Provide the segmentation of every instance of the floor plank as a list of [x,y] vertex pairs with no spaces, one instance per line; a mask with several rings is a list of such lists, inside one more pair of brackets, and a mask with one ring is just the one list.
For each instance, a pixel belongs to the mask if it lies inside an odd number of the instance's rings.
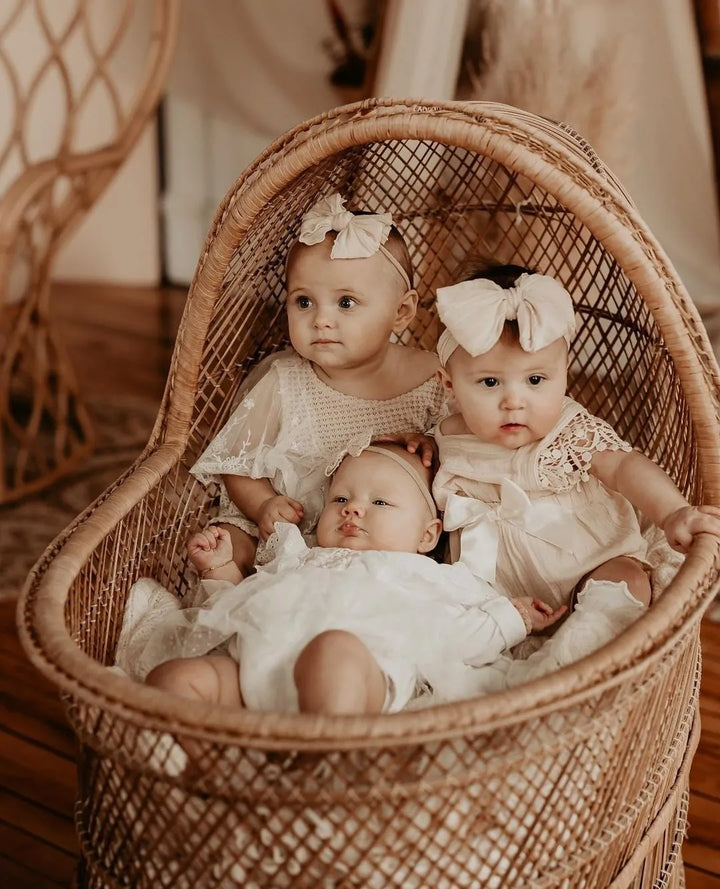
[[695,868],[691,866],[686,866],[685,873],[686,889],[720,889],[720,876],[712,873]]

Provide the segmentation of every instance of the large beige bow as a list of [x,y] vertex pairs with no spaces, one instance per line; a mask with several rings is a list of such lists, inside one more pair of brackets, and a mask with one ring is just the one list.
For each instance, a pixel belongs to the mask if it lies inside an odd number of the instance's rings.
[[332,231],[337,233],[330,255],[334,259],[365,258],[376,254],[387,239],[392,225],[392,215],[387,213],[357,215],[344,208],[345,201],[338,193],[334,193],[321,199],[308,210],[302,218],[299,242],[309,246],[322,242],[327,234]]
[[556,279],[546,275],[522,274],[513,287],[506,289],[487,279],[476,279],[437,289],[437,307],[440,318],[446,328],[437,347],[443,366],[459,344],[473,357],[487,352],[499,341],[505,321],[517,319],[520,345],[526,352],[536,352],[562,336],[568,343],[575,330],[575,318],[572,300],[569,294]]
[[460,559],[475,576],[494,584],[499,542],[499,523],[505,523],[520,528],[528,535],[563,550],[567,539],[567,516],[563,509],[555,504],[541,501],[532,501],[518,485],[506,478],[502,480],[500,488],[500,503],[496,506],[468,497],[450,494],[447,499],[442,525],[447,532],[461,529],[461,548]]

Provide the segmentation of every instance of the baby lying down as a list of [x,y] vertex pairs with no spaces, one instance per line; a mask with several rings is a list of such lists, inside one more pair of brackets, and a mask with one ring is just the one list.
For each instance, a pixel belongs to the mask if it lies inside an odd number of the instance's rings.
[[[346,456],[333,476],[317,530],[318,547],[308,547],[294,524],[276,524],[275,558],[242,581],[231,558],[231,545],[225,530],[212,526],[189,540],[189,556],[201,575],[214,575],[203,583],[210,596],[201,607],[181,609],[175,597],[143,578],[132,589],[118,651],[118,665],[131,676],[185,697],[267,711],[341,713],[390,712],[456,700],[505,688],[572,662],[608,641],[642,613],[645,607],[630,596],[595,601],[593,585],[587,587],[577,608],[551,640],[526,661],[515,661],[506,653],[531,633],[549,628],[565,613],[529,596],[509,599],[472,575],[463,563],[440,564],[424,554],[435,548],[441,527],[430,491],[431,475],[418,457],[393,444],[373,445],[356,456]],[[161,609],[149,607],[147,596],[152,590]]]

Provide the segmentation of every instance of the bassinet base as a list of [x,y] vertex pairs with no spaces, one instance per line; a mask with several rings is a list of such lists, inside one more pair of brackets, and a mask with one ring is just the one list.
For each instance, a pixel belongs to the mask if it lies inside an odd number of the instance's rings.
[[[83,854],[77,885],[89,889],[148,888],[166,885],[175,889],[471,889],[646,889],[682,885],[681,841],[685,831],[690,763],[698,740],[699,650],[695,633],[689,633],[637,676],[631,692],[611,688],[587,701],[582,716],[554,712],[505,737],[457,738],[433,744],[322,753],[269,752],[212,743],[199,760],[208,767],[191,777],[183,769],[187,759],[171,733],[143,728],[119,731],[118,725],[97,709],[72,708],[71,715],[81,739],[81,800],[75,813]],[[665,739],[648,756],[641,734]]]

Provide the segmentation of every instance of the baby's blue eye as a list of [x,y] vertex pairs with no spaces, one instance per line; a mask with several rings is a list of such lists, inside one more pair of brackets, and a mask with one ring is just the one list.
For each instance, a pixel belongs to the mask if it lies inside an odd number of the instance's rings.
[[355,304],[355,300],[348,296],[344,296],[339,299],[338,305],[343,309],[348,309],[352,308]]
[[528,379],[529,383],[533,386],[537,386],[543,381],[543,377],[538,374],[532,374]]
[[493,388],[500,384],[497,378],[490,377],[480,380],[481,384],[488,388]]

